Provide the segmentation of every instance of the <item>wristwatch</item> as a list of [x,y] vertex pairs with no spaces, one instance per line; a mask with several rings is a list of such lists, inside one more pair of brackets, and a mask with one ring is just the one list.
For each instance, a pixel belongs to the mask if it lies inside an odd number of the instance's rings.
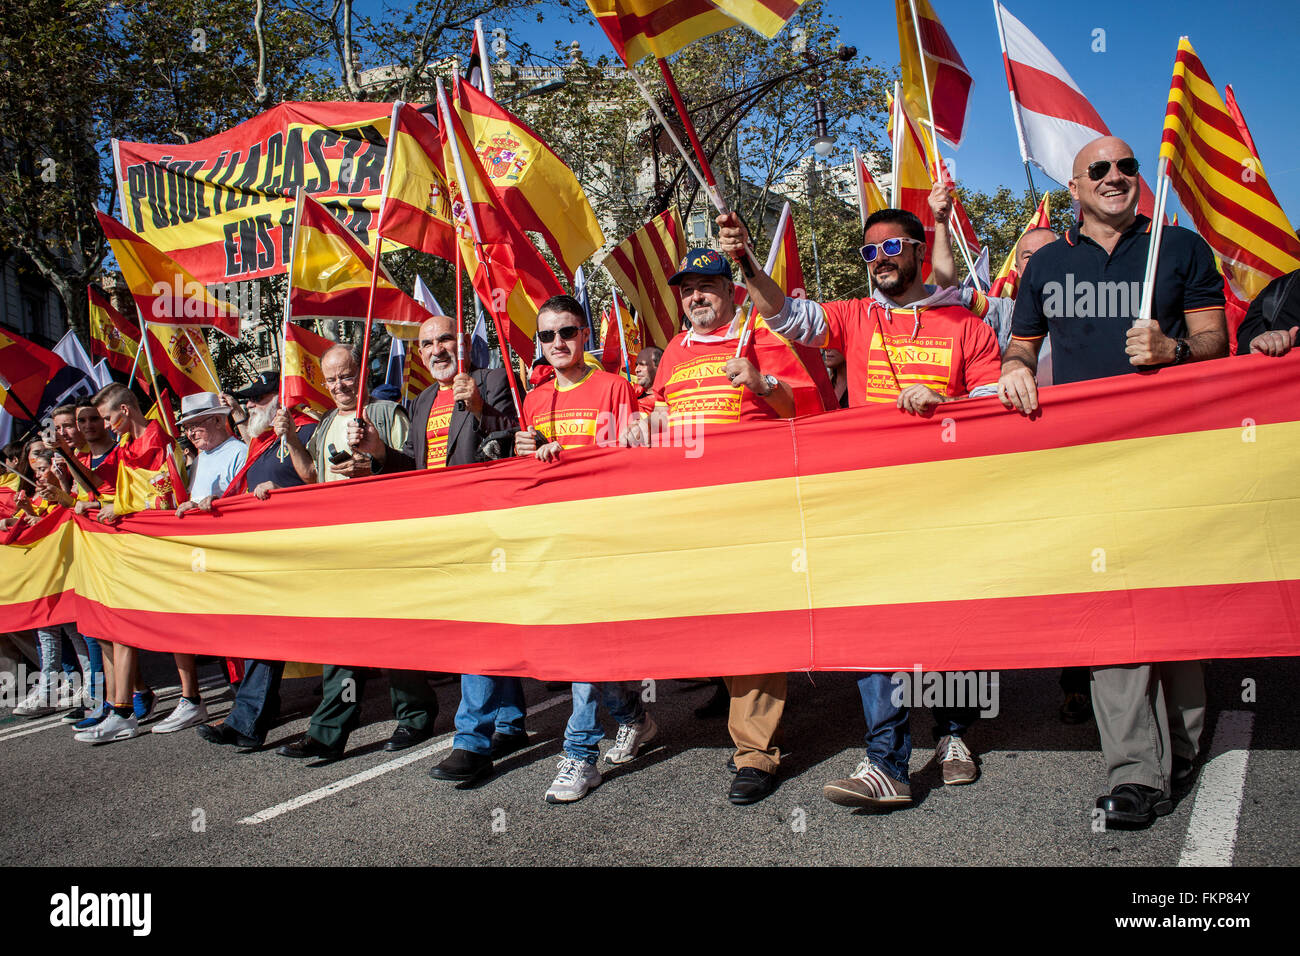
[[765,398],[778,388],[780,383],[777,378],[769,374],[764,375],[762,380],[767,386],[767,391],[758,396]]
[[1177,365],[1185,363],[1190,356],[1190,346],[1187,340],[1183,338],[1179,338],[1175,340],[1175,355],[1172,364]]

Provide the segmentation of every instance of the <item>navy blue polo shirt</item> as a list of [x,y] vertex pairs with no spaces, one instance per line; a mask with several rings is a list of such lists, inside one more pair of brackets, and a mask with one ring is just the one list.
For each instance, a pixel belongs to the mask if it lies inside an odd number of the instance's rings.
[[[1037,251],[1030,259],[1018,290],[1012,324],[1012,339],[1032,339],[1051,334],[1054,383],[1067,383],[1136,372],[1126,353],[1126,334],[1139,315],[1151,226],[1151,218],[1140,215],[1109,253],[1073,225],[1063,237]],[[1195,232],[1176,226],[1164,227],[1157,271],[1153,314],[1165,335],[1174,338],[1187,336],[1186,313],[1224,308],[1223,282],[1209,245]]]
[[[262,452],[246,472],[246,486],[249,492],[265,481],[272,481],[279,488],[295,487],[303,484],[296,471],[288,454],[281,459],[279,455],[280,443],[278,439]],[[311,421],[298,427],[298,438],[306,446],[319,424]]]

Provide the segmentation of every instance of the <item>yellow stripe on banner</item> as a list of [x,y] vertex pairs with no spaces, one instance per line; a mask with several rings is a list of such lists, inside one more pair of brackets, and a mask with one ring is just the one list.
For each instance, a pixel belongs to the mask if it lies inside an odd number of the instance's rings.
[[[804,546],[793,478],[511,508],[491,512],[301,529],[170,538],[82,533],[74,574],[77,593],[113,607],[187,614],[239,613],[331,617],[427,618],[436,596],[436,614],[447,619],[549,625],[608,620],[608,593],[620,594],[619,617],[637,619],[806,608],[809,590],[819,608],[1300,579],[1300,503],[1294,496],[1294,477],[1277,462],[1300,459],[1300,422],[1258,426],[1255,442],[1244,442],[1239,428],[940,462],[928,462],[800,478],[810,583],[798,569],[796,549]],[[358,555],[382,554],[381,566],[357,567]],[[625,587],[633,561],[639,587]]]

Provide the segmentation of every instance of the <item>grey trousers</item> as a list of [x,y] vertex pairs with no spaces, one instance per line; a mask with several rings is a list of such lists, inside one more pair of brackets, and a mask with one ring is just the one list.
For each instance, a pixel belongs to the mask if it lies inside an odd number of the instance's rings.
[[1205,716],[1205,693],[1202,664],[1199,660],[1100,667],[1091,668],[1091,694],[1103,752],[1108,768],[1108,781],[1111,788],[1126,783],[1140,784],[1169,793],[1172,756],[1196,759]]

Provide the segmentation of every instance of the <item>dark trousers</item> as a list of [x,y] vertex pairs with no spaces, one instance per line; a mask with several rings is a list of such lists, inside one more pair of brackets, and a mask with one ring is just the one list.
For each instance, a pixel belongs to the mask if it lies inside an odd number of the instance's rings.
[[[354,668],[326,664],[323,669],[323,698],[311,718],[307,734],[328,747],[345,747],[348,737],[360,724],[361,702],[367,680],[376,672],[371,668]],[[402,726],[421,732],[432,726],[438,711],[437,695],[429,685],[427,672],[403,670],[385,670],[390,686],[390,699],[394,715]]]
[[285,663],[281,661],[246,660],[244,667],[244,675],[239,684],[231,711],[224,721],[225,725],[238,733],[262,742],[279,715],[280,705],[279,691]]

